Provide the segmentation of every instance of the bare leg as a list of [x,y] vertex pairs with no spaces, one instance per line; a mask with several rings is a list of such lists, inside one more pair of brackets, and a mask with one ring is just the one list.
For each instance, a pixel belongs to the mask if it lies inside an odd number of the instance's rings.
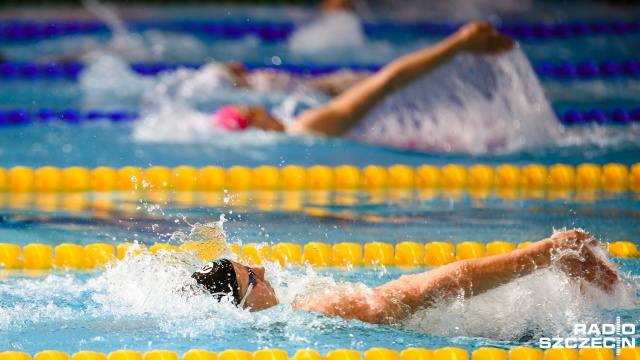
[[422,77],[463,51],[482,54],[495,54],[510,49],[514,46],[513,40],[506,36],[499,33],[488,23],[477,23],[473,22],[463,27],[455,33],[433,46],[404,56],[388,64],[370,77],[358,83],[353,87],[323,106],[315,108],[301,114],[296,120],[294,127],[295,132],[303,133],[322,134],[328,136],[339,136],[347,131],[359,122],[378,104],[387,96]]

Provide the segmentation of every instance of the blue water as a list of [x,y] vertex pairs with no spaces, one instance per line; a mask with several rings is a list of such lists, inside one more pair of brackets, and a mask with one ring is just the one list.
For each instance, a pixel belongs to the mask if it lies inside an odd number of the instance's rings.
[[490,242],[500,240],[516,243],[539,240],[549,236],[554,228],[587,228],[602,242],[636,241],[640,235],[638,194],[582,191],[578,192],[516,192],[508,197],[497,191],[473,192],[449,190],[395,190],[391,191],[281,192],[238,192],[229,204],[223,204],[224,193],[206,193],[184,194],[169,192],[159,194],[143,192],[139,194],[74,194],[68,195],[46,194],[0,194],[0,204],[4,204],[0,236],[22,246],[31,243],[46,243],[54,246],[61,242],[71,242],[85,245],[97,242],[118,243],[135,240],[148,245],[167,241],[165,234],[191,229],[189,224],[212,222],[222,215],[229,221],[224,224],[230,241],[244,243],[256,242],[305,244],[311,241],[364,243],[378,241],[396,244],[404,241],[427,242],[444,241],[456,244],[465,241]]
[[[129,123],[96,122],[73,125],[61,121],[0,128],[0,166],[147,166],[324,165],[462,164],[597,163],[617,162],[629,165],[639,162],[640,125],[606,125],[560,126],[549,109],[638,108],[639,78],[577,80],[539,79],[525,82],[519,90],[496,86],[494,96],[508,99],[517,111],[507,112],[495,107],[446,107],[443,125],[432,130],[437,143],[451,127],[462,141],[429,151],[412,151],[342,139],[298,138],[258,131],[236,134],[194,131],[206,110],[230,102],[259,103],[275,107],[309,94],[302,92],[247,93],[243,90],[219,89],[181,98],[163,98],[157,88],[188,84],[194,73],[143,77],[126,71],[130,61],[193,62],[239,60],[256,63],[277,56],[286,63],[379,64],[437,41],[436,37],[405,36],[397,33],[366,39],[362,47],[332,51],[312,57],[292,51],[284,42],[265,42],[255,38],[227,40],[179,32],[131,29],[120,38],[124,50],[114,49],[114,34],[102,33],[2,45],[2,54],[11,61],[32,61],[101,49],[115,57],[103,67],[91,61],[79,80],[13,80],[0,82],[0,108],[130,110],[156,116]],[[422,312],[399,326],[378,326],[291,310],[289,304],[298,289],[342,279],[375,287],[404,274],[426,269],[378,268],[332,269],[267,269],[283,304],[256,315],[213,304],[205,298],[185,299],[175,293],[197,264],[186,258],[187,265],[176,265],[171,256],[156,258],[144,256],[126,260],[112,269],[89,272],[60,272],[0,271],[0,350],[19,350],[33,353],[46,349],[67,351],[92,350],[96,351],[169,349],[181,353],[194,347],[211,350],[281,348],[293,355],[297,349],[312,348],[323,354],[337,348],[367,349],[382,346],[399,350],[409,347],[437,348],[452,345],[470,350],[482,346],[510,347],[535,344],[540,336],[568,334],[574,322],[609,323],[618,315],[625,322],[638,323],[637,288],[638,260],[615,259],[625,283],[614,295],[593,294],[586,299],[560,275],[550,270],[474,299],[438,303],[436,309]],[[174,231],[189,232],[192,224],[214,222],[224,216],[229,242],[306,243],[314,240],[329,243],[382,241],[394,244],[402,242],[533,241],[550,236],[554,229],[581,227],[603,242],[625,240],[637,243],[640,235],[638,194],[629,192],[517,192],[510,197],[500,192],[413,191],[257,192],[237,193],[229,205],[223,202],[224,193],[23,194],[0,193],[0,242],[19,244],[72,242],[76,244],[138,242],[147,245],[166,241]],[[418,2],[393,7],[383,4],[363,16],[370,22],[482,18],[498,21],[567,21],[573,19],[633,19],[640,9],[598,5],[464,4],[435,3],[431,9],[414,12]],[[505,79],[504,71],[529,76],[527,61],[633,60],[640,36],[634,34],[520,42],[521,56],[504,57],[497,68],[467,58],[437,76],[445,77],[471,63],[498,74],[488,79]],[[302,23],[313,19],[312,9],[294,7],[172,8],[128,9],[125,19],[274,19]],[[532,130],[549,130],[548,137],[520,131],[503,134],[506,143],[517,143],[521,135],[536,146],[474,147],[474,142],[490,143],[500,121],[535,119]],[[439,85],[425,82],[401,96],[401,102],[422,94],[434,94]],[[3,16],[64,17],[63,10],[47,12],[35,9],[26,13],[14,9]],[[479,95],[465,92],[467,87],[442,84],[443,89],[473,103]],[[325,102],[327,98],[313,93],[302,101]],[[536,108],[550,116],[527,117]],[[421,108],[404,107],[412,117]]]

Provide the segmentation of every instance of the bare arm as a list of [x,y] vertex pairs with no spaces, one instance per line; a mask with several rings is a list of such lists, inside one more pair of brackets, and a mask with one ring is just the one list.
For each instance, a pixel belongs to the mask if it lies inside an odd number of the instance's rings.
[[512,48],[514,44],[510,38],[499,33],[488,23],[470,23],[435,45],[415,52],[396,59],[368,78],[360,82],[334,99],[326,105],[315,108],[303,113],[295,119],[295,131],[330,136],[338,136],[346,132],[359,122],[379,103],[386,97],[410,83],[417,80],[464,51],[475,53],[490,54],[497,53]]
[[325,314],[374,323],[391,323],[398,319],[404,318],[420,308],[432,305],[437,299],[448,298],[461,295],[468,297],[480,294],[550,265],[553,252],[557,250],[574,250],[580,257],[563,257],[559,264],[566,273],[573,277],[593,283],[606,291],[611,290],[618,280],[617,273],[596,257],[589,248],[597,243],[589,234],[577,231],[567,231],[531,245],[523,249],[488,257],[460,261],[423,273],[405,276],[367,292],[363,291],[319,296],[309,299],[297,308],[318,311]]

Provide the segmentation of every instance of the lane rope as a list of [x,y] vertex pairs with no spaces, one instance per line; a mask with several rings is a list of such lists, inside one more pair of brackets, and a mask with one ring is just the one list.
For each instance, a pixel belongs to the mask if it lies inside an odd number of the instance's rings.
[[[250,243],[242,245],[230,244],[230,250],[236,255],[238,260],[250,265],[259,265],[265,262],[277,262],[282,266],[295,266],[307,263],[315,267],[338,266],[385,266],[438,267],[457,261],[501,254],[523,248],[534,243],[526,242],[517,244],[503,241],[495,241],[487,244],[476,242],[462,242],[456,245],[448,242],[437,242],[421,243],[408,241],[395,244],[383,242],[371,242],[363,245],[349,242],[338,243],[333,245],[321,242],[311,242],[303,245],[290,243],[278,243],[273,245]],[[116,259],[122,260],[127,256],[136,256],[142,254],[160,254],[189,252],[202,261],[219,257],[220,248],[213,249],[209,243],[204,241],[199,242],[189,241],[178,246],[165,243],[157,243],[148,247],[142,244],[130,243],[111,244],[107,243],[95,243],[84,246],[71,243],[62,243],[54,247],[49,245],[33,243],[22,247],[12,244],[0,243],[0,268],[8,269],[45,270],[57,269],[76,270],[103,268],[107,264],[113,264]],[[605,245],[610,254],[617,257],[632,258],[638,257],[639,253],[636,245],[629,241],[616,241]]]
[[[474,349],[471,354],[465,349],[453,347],[435,349],[415,348],[406,348],[402,350],[395,350],[384,348],[371,348],[363,352],[349,349],[338,349],[327,352],[324,356],[314,349],[298,349],[292,357],[287,351],[280,349],[264,349],[251,352],[243,350],[229,349],[217,353],[201,349],[190,349],[181,356],[176,352],[169,350],[150,350],[143,353],[135,350],[117,350],[108,354],[94,351],[81,351],[71,354],[53,350],[46,350],[36,353],[32,360],[176,360],[180,359],[185,360],[338,360],[384,360],[536,360],[548,359],[553,360],[559,359],[594,360],[614,358],[614,349],[608,348],[588,348],[579,350],[574,348],[554,348],[545,350],[529,347],[515,347],[508,350],[489,347],[482,347]],[[640,357],[640,348],[635,347],[616,348],[617,359],[634,359]],[[31,360],[31,353],[15,351],[0,352],[0,360]]]
[[[186,21],[136,21],[128,22],[128,27],[134,30],[158,29],[169,31],[178,31],[229,39],[233,39],[251,35],[265,41],[283,41],[295,30],[295,24],[288,22],[273,22],[254,20],[250,22],[184,20]],[[577,20],[562,23],[524,22],[504,23],[498,27],[501,31],[521,40],[563,39],[579,36],[624,35],[640,33],[640,21],[606,20],[583,21]],[[47,20],[40,21],[20,20],[5,20],[0,23],[0,41],[10,42],[53,38],[63,36],[98,33],[109,31],[105,24],[94,20],[65,21]],[[364,22],[363,29],[368,37],[382,37],[397,33],[420,36],[429,35],[445,36],[460,28],[463,23],[443,22],[418,22],[410,23],[384,22],[380,23]]]
[[[584,80],[599,78],[623,78],[640,76],[640,61],[633,59],[622,61],[607,60],[598,62],[589,60],[580,62],[565,61],[556,63],[548,61],[544,61],[534,64],[533,67],[537,74],[544,78],[550,78]],[[0,77],[6,80],[17,79],[46,79],[53,80],[58,79],[75,80],[83,69],[84,65],[78,62],[55,63],[17,62],[7,61],[0,63]],[[266,65],[262,63],[248,63],[244,66],[250,71],[260,69],[275,69],[295,75],[306,76],[318,76],[328,74],[343,69],[358,71],[374,72],[380,69],[382,65],[348,64],[340,64],[322,65],[316,64],[302,65],[296,64]],[[199,69],[205,63],[171,63],[158,62],[154,63],[131,63],[131,69],[142,76],[152,76],[162,72],[173,71],[180,68],[193,69]]]
[[601,165],[585,163],[575,166],[564,164],[544,165],[532,164],[521,167],[509,164],[500,165],[495,167],[482,164],[467,166],[451,164],[440,167],[431,165],[413,166],[399,164],[387,167],[371,165],[362,168],[350,165],[331,167],[320,165],[305,167],[290,165],[282,167],[260,166],[253,168],[238,166],[229,167],[207,166],[200,168],[185,165],[172,168],[161,166],[146,168],[127,166],[121,168],[99,167],[92,169],[76,166],[65,168],[50,166],[35,168],[27,166],[17,166],[7,169],[0,167],[0,192],[18,193],[35,192],[67,192],[135,190],[219,191],[224,189],[233,191],[254,190],[323,190],[428,189],[489,190],[493,189],[512,190],[583,190],[640,191],[640,162],[631,166],[615,163]]

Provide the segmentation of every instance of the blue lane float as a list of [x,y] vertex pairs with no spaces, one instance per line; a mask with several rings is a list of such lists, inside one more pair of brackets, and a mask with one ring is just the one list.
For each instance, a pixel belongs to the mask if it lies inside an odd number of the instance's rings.
[[[545,61],[534,64],[534,69],[540,77],[566,79],[579,79],[633,77],[640,76],[640,60],[628,60],[623,62],[607,61],[600,62],[588,61],[576,63],[566,61],[559,63]],[[5,62],[0,64],[0,77],[7,80],[14,79],[67,79],[74,80],[83,69],[84,65],[76,61],[62,64],[55,63]],[[331,73],[341,69],[350,69],[356,71],[365,71],[374,72],[381,68],[381,65],[346,64],[342,65],[297,65],[289,64],[277,65],[253,64],[249,63],[245,65],[248,70],[252,70],[269,68],[287,72],[296,75],[305,75],[316,76]],[[131,64],[132,69],[140,75],[151,76],[167,71],[173,71],[179,68],[199,69],[203,63],[159,63],[135,63]]]
[[71,109],[57,110],[44,108],[37,110],[22,109],[0,110],[0,126],[17,125],[36,123],[47,123],[55,121],[60,121],[73,124],[102,120],[106,120],[114,122],[124,122],[134,120],[140,116],[137,112],[123,110],[107,111],[95,109],[93,110],[85,110]]
[[[131,29],[143,29],[154,28],[171,31],[180,31],[232,39],[252,35],[266,41],[280,41],[286,39],[295,28],[294,23],[258,21],[245,22],[184,20],[184,21],[147,22],[135,21],[128,24]],[[561,38],[590,35],[620,35],[640,33],[640,20],[626,21],[604,21],[600,20],[585,22],[587,21],[574,21],[552,24],[540,22],[534,23],[529,22],[505,23],[500,26],[501,31],[521,40]],[[0,22],[0,41],[16,41],[35,40],[70,35],[87,34],[108,31],[107,25],[95,20],[75,21],[60,21],[50,20],[40,21],[6,20]],[[447,35],[458,29],[462,23],[436,23],[426,22],[404,23],[370,23],[364,22],[363,27],[368,36],[376,37],[398,32],[405,34],[428,35]]]
[[558,118],[566,125],[578,125],[591,123],[606,124],[629,124],[633,122],[640,122],[640,108],[636,109],[628,110],[618,108],[610,111],[607,111],[599,109],[594,109],[586,111],[581,111],[573,109],[567,111],[562,114],[557,114]]
[[[19,109],[4,110],[0,109],[0,126],[20,125],[34,123],[49,123],[55,121],[59,121],[74,124],[103,120],[117,122],[126,122],[135,120],[139,118],[138,112],[124,110],[106,111],[97,109],[87,110],[70,109],[58,110],[44,108],[39,110]],[[558,119],[565,125],[583,125],[592,123],[603,124],[612,124],[625,125],[640,121],[640,108],[634,109],[623,109],[617,108],[612,110],[594,109],[584,111],[575,109],[570,109],[566,111],[556,113]]]
[[84,67],[82,63],[76,62],[70,62],[62,64],[56,63],[46,63],[46,64],[26,62],[4,62],[0,64],[0,77],[5,79],[22,78],[32,79],[41,78],[64,78],[75,79]]

